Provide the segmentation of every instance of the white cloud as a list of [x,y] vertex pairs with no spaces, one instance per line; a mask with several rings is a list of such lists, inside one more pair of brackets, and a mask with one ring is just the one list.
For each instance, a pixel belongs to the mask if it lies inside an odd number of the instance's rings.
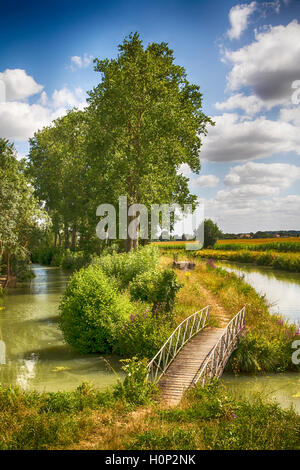
[[[42,91],[43,87],[35,82],[36,81],[24,71],[17,69],[15,70],[7,70],[0,74],[1,80],[5,80],[5,86],[7,93],[7,101],[0,101],[0,137],[21,141],[29,138],[33,136],[34,132],[43,127],[50,124],[52,120],[64,115],[69,108],[76,107],[82,109],[86,106],[85,93],[81,88],[77,88],[73,91],[65,87],[59,90],[55,90],[50,98],[45,91]],[[40,94],[34,104],[30,104],[22,100],[38,93]]]
[[52,105],[54,108],[63,107],[77,107],[82,104],[82,103],[84,99],[84,91],[80,88],[76,88],[74,92],[72,92],[69,88],[65,87],[59,90],[54,90],[53,94],[52,95]]
[[23,140],[33,136],[34,132],[39,129],[50,123],[52,119],[56,118],[57,116],[53,111],[39,104],[31,104],[14,101],[15,102],[0,103],[0,136],[8,139]]
[[219,178],[214,175],[202,175],[200,176],[194,180],[191,180],[191,186],[194,190],[195,189],[199,187],[206,188],[204,187],[211,188],[215,187],[217,186],[219,182]]
[[93,60],[93,56],[86,53],[82,56],[72,56],[71,59],[71,64],[70,68],[74,71],[77,68],[86,68],[91,64]]
[[231,8],[229,15],[229,20],[231,25],[231,29],[227,33],[231,40],[235,39],[239,39],[244,30],[246,30],[248,26],[248,21],[249,17],[255,10],[258,4],[254,1],[249,4],[239,4]]
[[278,191],[283,188],[289,188],[296,180],[300,179],[300,167],[291,164],[277,163],[266,164],[264,163],[248,162],[245,164],[236,166],[232,168],[224,180],[225,185],[230,186],[242,186],[248,188],[251,186],[255,186],[260,185],[264,188],[274,188]]
[[280,114],[280,120],[284,122],[292,123],[293,124],[299,128],[300,126],[300,105],[296,107],[285,108],[281,109]]
[[248,120],[242,119],[239,115],[232,113],[226,113],[222,115],[213,117],[213,119],[216,123],[215,127],[211,127],[208,132],[208,136],[205,138],[201,152],[202,158],[213,161],[240,161],[254,159],[265,158],[281,152],[294,152],[300,155],[300,137],[299,128],[291,123],[280,120],[276,121],[270,120],[263,116],[253,120]]
[[181,164],[178,170],[178,174],[183,174],[181,175],[187,176],[191,174],[192,172],[188,164]]
[[38,84],[31,76],[27,75],[26,71],[22,69],[6,69],[4,72],[0,73],[0,81],[5,85],[5,90],[6,100],[10,101],[13,100],[23,100],[42,91],[43,86]]
[[233,91],[239,90],[244,87],[250,87],[256,96],[268,104],[269,107],[287,103],[291,101],[292,91],[291,86],[294,81],[300,78],[300,24],[295,20],[285,26],[282,25],[271,27],[260,33],[256,32],[255,41],[248,45],[238,50],[225,52],[225,58],[233,63],[233,67],[227,78],[228,80],[228,88]]
[[291,195],[284,197],[273,195],[270,191],[266,194],[259,194],[259,191],[250,193],[236,190],[241,188],[236,188],[232,191],[219,191],[215,198],[209,200],[201,199],[205,207],[205,215],[214,219],[225,232],[247,232],[261,230],[275,230],[298,229],[300,222],[300,195]]
[[256,114],[260,112],[264,108],[266,108],[264,101],[254,95],[246,96],[242,93],[238,93],[231,96],[224,102],[218,102],[214,105],[217,109],[222,111],[240,109],[244,111],[247,115],[251,116]]

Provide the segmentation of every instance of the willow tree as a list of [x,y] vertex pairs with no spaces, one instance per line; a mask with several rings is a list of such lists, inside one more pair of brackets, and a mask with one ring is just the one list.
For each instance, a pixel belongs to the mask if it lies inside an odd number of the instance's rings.
[[[145,49],[138,33],[127,37],[120,46],[117,58],[103,60],[95,59],[95,70],[101,74],[101,81],[90,93],[88,113],[90,127],[88,153],[91,167],[105,176],[106,194],[107,202],[116,202],[117,195],[126,195],[128,204],[141,203],[149,207],[153,203],[195,203],[196,197],[189,192],[188,179],[178,172],[181,164],[188,164],[194,173],[199,173],[201,168],[199,155],[202,137],[207,131],[207,125],[214,123],[202,112],[202,95],[198,86],[188,83],[185,69],[174,63],[173,52],[166,43],[151,43]],[[127,250],[132,249],[132,240],[127,237]]]

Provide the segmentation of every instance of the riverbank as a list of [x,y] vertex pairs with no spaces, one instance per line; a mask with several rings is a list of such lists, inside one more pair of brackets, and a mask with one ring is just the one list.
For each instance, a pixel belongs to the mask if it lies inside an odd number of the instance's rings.
[[158,243],[154,246],[158,246],[163,254],[170,255],[178,255],[193,256],[194,259],[205,259],[224,260],[255,264],[259,266],[268,266],[279,270],[300,273],[300,253],[296,252],[289,252],[258,250],[256,252],[254,247],[249,248],[240,246],[240,249],[234,250],[234,245],[228,245],[227,249],[223,249],[221,244],[215,249],[204,249],[196,251],[185,251],[185,245],[181,243],[159,244]]
[[[176,408],[167,408],[144,395],[142,403],[135,400],[142,395],[132,390],[120,396],[120,388],[112,387],[106,391],[94,389],[82,384],[76,391],[48,393],[26,392],[14,387],[0,387],[0,449],[218,449],[299,449],[299,416],[293,411],[283,410],[263,395],[258,396],[248,393],[246,397],[215,385],[204,389],[191,390]],[[229,363],[228,369],[237,373],[244,371],[259,373],[265,370],[290,370],[291,354],[290,344],[292,327],[285,324],[280,317],[271,315],[264,298],[237,276],[204,261],[199,261],[194,270],[187,272],[176,270],[178,280],[184,285],[177,295],[174,311],[176,323],[203,306],[211,303],[211,323],[220,326],[231,318],[247,303],[247,332],[242,340],[242,356],[237,356],[240,349],[233,355],[236,360]],[[49,279],[46,287],[39,277],[33,282],[37,293],[51,294],[56,283],[61,293],[66,279]],[[64,363],[61,367],[55,367],[51,372],[57,379],[59,374],[70,374]],[[160,257],[161,268],[171,267],[172,257]],[[47,273],[56,273],[55,268],[46,268]],[[285,343],[285,355],[280,354]],[[249,341],[250,334],[250,346],[243,341]],[[29,383],[32,379],[27,377]]]
[[[194,270],[187,273],[176,271],[179,279],[185,286],[178,292],[175,309],[177,322],[197,310],[197,307],[212,304],[211,319],[215,326],[223,326],[222,321],[229,321],[246,304],[246,327],[244,332],[240,337],[238,349],[232,354],[226,370],[235,373],[253,373],[295,371],[300,371],[300,366],[292,363],[292,342],[299,338],[299,332],[296,325],[287,323],[281,316],[269,313],[269,307],[264,296],[260,294],[240,277],[217,267],[211,262],[199,261]],[[172,262],[171,258],[165,256],[161,259],[164,264]]]
[[119,397],[116,393],[116,388],[101,392],[94,390],[83,384],[75,392],[60,392],[49,394],[38,394],[34,392],[23,392],[15,388],[0,388],[0,450],[37,449],[72,449],[167,450],[175,449],[182,450],[284,450],[300,448],[300,416],[292,410],[283,410],[275,403],[261,396],[235,397],[216,383],[204,388],[198,387],[189,391],[177,407],[167,408],[149,398],[147,403],[137,404]]

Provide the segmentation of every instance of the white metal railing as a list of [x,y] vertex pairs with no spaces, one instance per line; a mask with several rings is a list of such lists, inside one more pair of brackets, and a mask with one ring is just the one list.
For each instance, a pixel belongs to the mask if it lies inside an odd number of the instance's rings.
[[209,315],[209,305],[201,310],[196,312],[187,318],[181,323],[177,327],[162,347],[149,363],[147,366],[148,370],[148,378],[154,382],[157,382],[165,372],[171,363],[185,344],[197,333],[203,329],[204,327],[208,325]]
[[227,325],[224,332],[196,374],[193,380],[193,385],[196,385],[200,381],[201,385],[203,386],[213,378],[219,378],[222,374],[228,360],[232,352],[237,347],[238,337],[245,324],[245,307],[243,307],[233,319]]

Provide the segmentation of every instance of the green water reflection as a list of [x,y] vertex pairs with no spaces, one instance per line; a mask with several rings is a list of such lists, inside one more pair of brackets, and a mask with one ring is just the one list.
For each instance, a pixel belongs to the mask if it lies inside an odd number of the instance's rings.
[[[221,261],[218,265],[241,276],[260,293],[265,295],[270,306],[270,313],[280,313],[286,320],[298,324],[300,317],[300,274],[274,270],[268,267],[254,266],[250,264],[244,264]],[[237,394],[249,395],[253,392],[259,392],[277,400],[284,407],[288,407],[292,405],[300,412],[300,373],[282,373],[280,374],[270,374],[262,376],[241,376],[235,377],[229,374],[223,375],[222,381],[229,389]]]
[[59,300],[67,280],[67,275],[61,269],[34,265],[32,268],[36,276],[29,285],[15,289],[11,289],[3,299],[2,305],[4,309],[0,311],[0,383],[7,385],[19,385],[23,388],[44,391],[71,390],[84,381],[88,381],[98,388],[104,388],[116,382],[116,376],[107,366],[105,359],[119,372],[120,366],[117,357],[109,356],[91,355],[85,356],[76,352],[64,343],[61,333],[57,325]]

